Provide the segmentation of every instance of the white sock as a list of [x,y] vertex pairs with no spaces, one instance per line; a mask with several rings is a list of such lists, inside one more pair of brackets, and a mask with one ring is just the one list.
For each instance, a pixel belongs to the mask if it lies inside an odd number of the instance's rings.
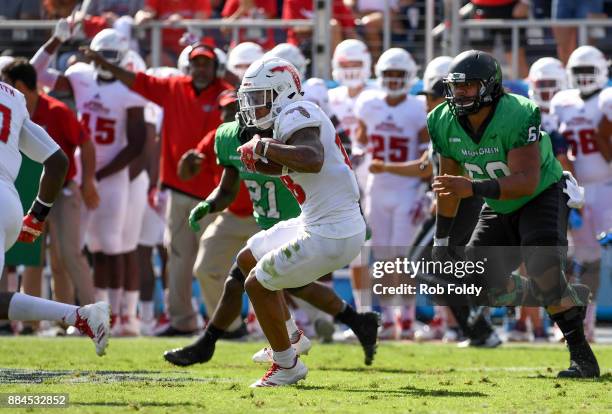
[[138,305],[140,292],[137,290],[133,291],[125,291],[123,295],[123,301],[125,309],[125,315],[131,317],[136,317],[137,313],[137,309]]
[[141,301],[140,304],[140,316],[143,322],[150,322],[154,320],[154,305],[153,301]]
[[73,326],[76,321],[76,314],[77,306],[62,303],[40,298],[19,293],[14,293],[9,304],[8,314],[9,320],[20,321],[39,321],[43,320],[63,322]]
[[109,301],[108,289],[104,288],[95,288],[94,297],[94,298],[96,302],[100,302],[100,301],[108,303]]
[[584,323],[585,332],[587,336],[591,336],[595,334],[594,333],[596,322],[596,310],[597,306],[596,302],[592,302],[587,305],[587,309],[585,318]]
[[118,315],[120,315],[121,305],[121,301],[123,292],[123,288],[116,289],[112,289],[108,288],[109,303],[111,307],[111,314]]
[[381,296],[379,300],[382,312],[382,324],[396,323],[396,308],[393,304],[393,297]]
[[285,322],[287,331],[290,337],[299,331],[299,330],[293,318],[294,317],[291,317]]
[[295,350],[291,346],[288,350],[278,352],[273,350],[273,359],[276,364],[283,368],[291,368],[294,366],[296,358]]

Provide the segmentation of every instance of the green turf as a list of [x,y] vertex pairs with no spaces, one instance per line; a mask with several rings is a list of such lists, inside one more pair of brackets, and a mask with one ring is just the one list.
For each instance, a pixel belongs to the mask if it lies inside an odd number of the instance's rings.
[[214,360],[209,363],[192,368],[180,369],[165,363],[160,354],[166,349],[188,343],[187,339],[113,339],[106,357],[96,358],[91,342],[81,338],[11,338],[0,340],[0,393],[69,393],[68,409],[0,409],[4,412],[119,413],[190,413],[211,412],[222,413],[261,412],[295,413],[360,412],[376,413],[391,412],[475,412],[492,413],[523,412],[545,413],[612,412],[612,346],[594,346],[602,368],[602,378],[595,381],[556,380],[555,373],[568,364],[566,349],[560,345],[536,346],[505,346],[492,350],[457,349],[452,345],[387,343],[381,346],[373,367],[363,367],[361,349],[355,345],[316,345],[304,359],[310,371],[307,379],[297,386],[274,389],[251,389],[247,386],[263,374],[267,367],[250,363],[250,357],[262,344],[219,342]]

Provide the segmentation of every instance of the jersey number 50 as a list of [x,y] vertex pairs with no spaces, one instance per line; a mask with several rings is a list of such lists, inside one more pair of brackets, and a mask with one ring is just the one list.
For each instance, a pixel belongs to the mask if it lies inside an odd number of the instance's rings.
[[0,104],[0,112],[2,116],[2,120],[0,130],[0,142],[4,142],[4,143],[8,142],[8,138],[10,133],[11,115],[11,109],[4,105]]
[[[109,145],[113,143],[115,139],[115,120],[101,117],[97,117],[95,125],[95,134],[92,136],[97,144],[105,145]],[[89,135],[92,135],[89,127],[90,123],[91,114],[87,113],[82,113],[81,121],[84,127],[87,131]]]

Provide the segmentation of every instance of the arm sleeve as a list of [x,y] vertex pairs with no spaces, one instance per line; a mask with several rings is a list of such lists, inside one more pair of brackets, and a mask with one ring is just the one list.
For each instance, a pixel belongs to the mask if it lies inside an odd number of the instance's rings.
[[135,81],[132,86],[132,90],[147,99],[157,104],[163,108],[170,98],[171,91],[172,91],[170,78],[159,78],[147,75],[142,72],[138,72]]
[[54,89],[57,80],[61,74],[59,71],[48,67],[52,57],[45,49],[43,45],[30,60],[30,64],[34,67],[37,73],[37,82],[39,86],[46,87],[50,89]]
[[30,158],[35,161],[42,164],[53,154],[61,148],[58,145],[46,132],[43,128],[33,122],[29,118],[25,120],[20,132],[19,143],[19,149]]
[[612,88],[608,87],[602,91],[599,97],[598,106],[600,110],[603,114],[608,120],[608,121],[612,122]]
[[223,17],[228,17],[235,13],[238,8],[238,6],[239,0],[227,0],[222,10],[221,15]]

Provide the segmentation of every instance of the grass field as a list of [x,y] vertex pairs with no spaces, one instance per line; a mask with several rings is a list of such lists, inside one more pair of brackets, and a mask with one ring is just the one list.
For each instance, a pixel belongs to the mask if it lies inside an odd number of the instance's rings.
[[[528,346],[504,346],[493,350],[457,349],[454,345],[391,343],[381,344],[374,366],[363,367],[361,349],[355,345],[316,345],[304,359],[310,371],[307,379],[296,386],[277,389],[251,389],[247,386],[262,375],[267,368],[250,363],[250,356],[263,344],[220,342],[214,359],[210,363],[186,369],[179,369],[166,363],[161,357],[163,350],[188,343],[188,339],[114,339],[105,358],[96,357],[90,342],[80,338],[3,338],[0,343],[0,393],[69,393],[69,407],[61,413],[172,413],[311,412],[373,413],[392,412],[475,412],[492,413],[521,412],[553,413],[612,412],[612,346],[594,346],[604,374],[600,380],[580,381],[555,379],[556,372],[568,365],[568,356],[562,345]],[[0,408],[1,412],[61,412],[51,409],[28,409]]]

